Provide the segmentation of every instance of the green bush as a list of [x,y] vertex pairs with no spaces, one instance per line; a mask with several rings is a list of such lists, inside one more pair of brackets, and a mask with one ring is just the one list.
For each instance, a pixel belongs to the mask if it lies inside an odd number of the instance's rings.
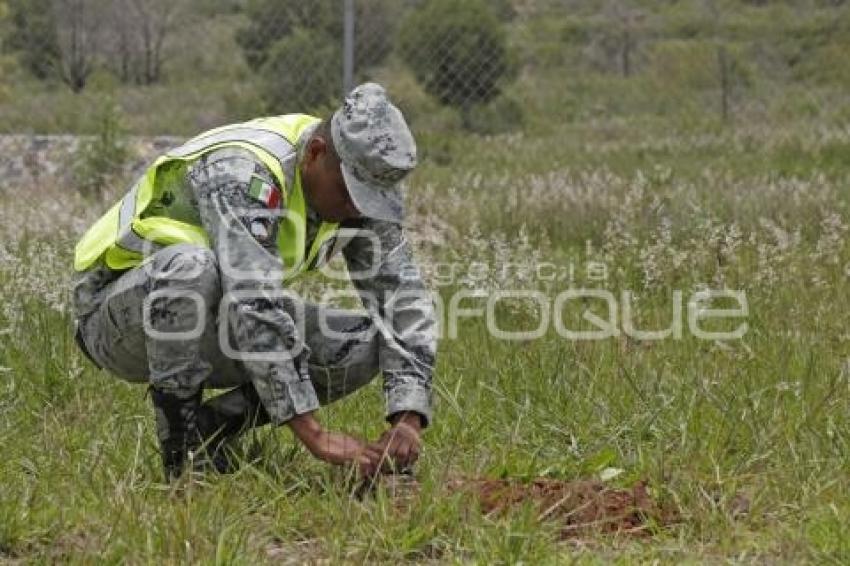
[[126,140],[126,133],[119,107],[112,99],[106,98],[99,106],[97,113],[98,131],[93,138],[83,141],[73,156],[74,161],[72,170],[75,184],[80,192],[87,196],[96,196],[122,173],[124,166],[131,156]]
[[342,89],[340,67],[336,64],[339,60],[339,46],[329,43],[317,44],[310,31],[297,27],[291,34],[275,43],[270,50],[267,59],[260,70],[262,78],[262,97],[271,112],[275,114],[290,112],[317,112],[328,106],[338,97]]
[[[313,111],[327,107],[342,94],[343,9],[340,2],[333,0],[318,0],[310,2],[281,2],[277,0],[251,0],[246,7],[248,24],[236,32],[235,41],[241,48],[249,67],[260,75],[262,97],[269,110],[275,113],[286,111]],[[389,0],[359,0],[355,5],[355,68],[361,76],[362,70],[381,63],[391,51],[397,13],[403,7]]]
[[236,31],[236,42],[242,49],[248,64],[257,71],[268,61],[272,49],[278,41],[293,34],[296,29],[317,30],[323,31],[328,28],[333,17],[332,3],[328,0],[317,0],[310,2],[281,2],[277,0],[250,0],[245,8],[249,21],[248,25]]
[[[273,46],[282,39],[291,36],[297,28],[309,31],[316,45],[329,44],[341,47],[343,35],[343,14],[342,3],[337,0],[313,0],[309,2],[282,2],[278,0],[250,0],[245,9],[249,24],[236,32],[236,42],[242,49],[247,62],[252,69],[259,70],[270,57]],[[358,0],[355,4],[355,64],[357,68],[369,67],[381,63],[390,52],[400,5],[390,0]],[[341,58],[334,62],[333,67],[341,73]]]
[[55,14],[51,0],[13,0],[9,5],[10,30],[3,42],[4,49],[18,53],[20,64],[37,78],[44,79],[54,76],[60,65],[61,53],[56,30]]
[[488,4],[480,0],[471,0],[460,3],[449,0],[428,0],[412,13],[403,23],[400,35],[400,44],[402,56],[426,91],[444,104],[456,107],[467,113],[474,105],[486,103],[499,95],[506,82],[514,76],[516,66],[509,52],[504,28]]

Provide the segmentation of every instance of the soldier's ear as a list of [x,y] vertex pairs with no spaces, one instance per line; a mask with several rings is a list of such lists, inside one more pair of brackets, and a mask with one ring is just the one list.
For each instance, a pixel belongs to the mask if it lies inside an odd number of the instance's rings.
[[317,136],[311,138],[307,145],[305,157],[307,163],[312,163],[322,158],[327,153],[327,145],[324,139]]

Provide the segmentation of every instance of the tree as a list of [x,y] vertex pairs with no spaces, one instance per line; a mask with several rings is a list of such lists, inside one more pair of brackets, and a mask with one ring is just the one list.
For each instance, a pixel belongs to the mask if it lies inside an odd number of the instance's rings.
[[630,9],[628,5],[618,1],[610,3],[606,6],[607,17],[613,24],[614,33],[612,38],[620,72],[625,77],[630,76],[632,72],[634,53],[636,47],[638,31],[637,24],[643,19],[643,14],[635,9]]
[[459,108],[466,115],[474,105],[486,103],[500,94],[504,85],[514,74],[516,67],[508,51],[506,34],[502,24],[483,0],[473,0],[457,3],[452,0],[427,0],[403,22],[400,36],[402,56],[426,91],[444,104]]
[[587,34],[588,41],[584,48],[584,55],[588,63],[594,68],[604,72],[616,72],[625,77],[631,76],[634,72],[637,60],[641,54],[641,44],[647,32],[652,32],[646,27],[647,14],[633,3],[620,0],[609,0],[602,7],[597,16],[587,21],[581,32]]
[[60,49],[60,63],[59,70],[60,78],[75,92],[81,92],[94,68],[101,31],[103,4],[94,0],[54,0],[53,7],[56,15],[58,40]]
[[132,0],[130,3],[138,31],[138,40],[141,53],[141,66],[140,73],[143,84],[152,84],[160,79],[163,60],[163,48],[167,34],[172,28],[173,18],[179,3],[172,0]]
[[743,63],[729,47],[728,42],[723,33],[726,21],[726,14],[721,8],[720,3],[713,0],[709,0],[704,6],[710,15],[712,24],[710,28],[716,45],[717,63],[717,83],[720,98],[719,103],[721,119],[725,122],[730,121],[733,109],[732,105],[736,86],[745,86],[749,81],[749,74]]
[[108,39],[109,48],[106,52],[113,68],[123,83],[152,84],[158,82],[161,78],[163,64],[166,58],[166,44],[168,37],[173,30],[185,0],[115,0],[111,5],[108,14],[111,33]]
[[76,93],[83,89],[93,69],[99,42],[105,0],[13,0],[10,5],[12,29],[5,43],[6,47],[17,52],[22,65],[38,79],[60,78]]
[[17,53],[20,64],[37,78],[45,79],[53,75],[58,67],[61,56],[58,40],[52,0],[11,0],[8,6],[11,24],[10,31],[3,44],[4,48]]

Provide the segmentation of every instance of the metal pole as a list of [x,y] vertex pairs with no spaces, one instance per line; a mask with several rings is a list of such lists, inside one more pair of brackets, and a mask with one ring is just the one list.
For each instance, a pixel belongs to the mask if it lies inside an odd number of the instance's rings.
[[354,0],[344,0],[344,29],[343,62],[343,96],[347,95],[354,86],[353,82],[354,70],[354,47],[355,19]]

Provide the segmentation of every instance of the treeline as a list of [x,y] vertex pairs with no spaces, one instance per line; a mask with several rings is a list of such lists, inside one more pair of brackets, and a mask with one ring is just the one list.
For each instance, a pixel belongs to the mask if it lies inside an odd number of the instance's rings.
[[8,0],[5,7],[6,19],[2,45],[4,50],[15,53],[21,65],[39,79],[61,79],[74,93],[83,90],[93,71],[100,65],[109,69],[124,83],[143,85],[155,83],[161,80],[167,37],[175,30],[178,17],[185,3],[168,0]]
[[[705,103],[694,92],[713,97],[711,104],[724,119],[758,87],[767,84],[850,85],[850,4],[844,0],[605,0],[355,0],[354,79],[406,76],[434,103],[457,109],[465,126],[487,128],[503,119],[516,123],[528,101],[554,90],[568,91],[595,79],[623,78],[621,99],[636,93],[653,100],[694,100],[694,106]],[[211,69],[191,64],[185,53],[209,50],[209,35],[226,35],[227,42],[215,41],[216,48],[237,54],[223,53],[212,73],[218,76],[248,77],[251,108],[319,110],[332,105],[342,91],[344,11],[340,0],[0,0],[0,72],[10,60],[38,81],[64,83],[75,94],[87,88],[94,73],[105,72],[130,87],[167,83],[174,77],[205,83],[211,79]],[[179,41],[187,31],[195,32],[198,43]]]
[[[6,0],[2,28],[2,48],[35,78],[47,81],[61,79],[74,93],[84,90],[92,73],[98,68],[112,72],[123,84],[148,85],[163,81],[163,68],[168,56],[171,37],[186,26],[215,15],[210,3],[193,0]],[[359,78],[397,52],[429,93],[443,103],[463,108],[495,98],[516,68],[508,52],[506,25],[514,14],[509,0],[470,0],[459,4],[448,0],[409,1],[389,0],[355,0],[354,64]],[[318,108],[339,96],[342,89],[343,9],[339,0],[286,1],[276,0],[249,0],[219,5],[217,10],[244,16],[231,31],[248,67],[259,76],[263,98],[270,107],[295,99],[305,108]],[[178,69],[177,73],[192,73],[193,69]]]

